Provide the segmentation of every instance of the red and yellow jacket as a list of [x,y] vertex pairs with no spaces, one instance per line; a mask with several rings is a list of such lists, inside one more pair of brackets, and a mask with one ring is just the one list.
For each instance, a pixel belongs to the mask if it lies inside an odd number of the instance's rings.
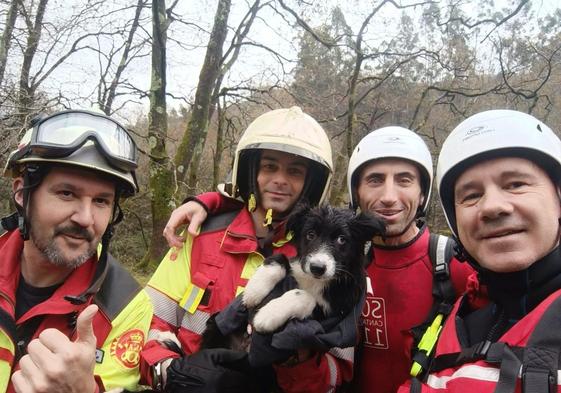
[[[206,323],[211,314],[220,311],[243,290],[248,280],[264,260],[264,256],[258,251],[259,247],[251,216],[245,208],[240,211],[220,214],[206,221],[197,237],[188,236],[185,244],[174,261],[170,258],[171,250],[162,261],[146,288],[154,304],[154,316],[148,337],[155,337],[160,330],[174,333],[179,339],[185,352],[192,353],[198,349],[201,335],[206,327]],[[277,381],[285,392],[328,392],[352,376],[353,351],[339,350],[340,358],[330,353],[324,354],[318,363],[316,357],[292,367],[276,367]],[[153,341],[149,341],[141,353],[141,368],[143,377],[147,382],[151,382],[151,366],[167,358],[179,356]],[[273,244],[273,253],[283,253],[288,256],[295,256],[296,249],[280,232]]]
[[[38,317],[42,319],[28,341],[38,336],[40,332],[48,328],[56,328],[72,339],[75,339],[75,317],[91,303],[98,304],[99,310],[93,321],[94,332],[97,339],[96,362],[94,373],[100,391],[121,387],[135,390],[139,381],[139,354],[145,340],[152,315],[152,306],[147,295],[131,276],[110,255],[105,263],[98,263],[97,258],[92,258],[71,273],[65,281],[48,300],[35,306],[29,310],[16,321],[15,316],[16,293],[20,275],[20,257],[23,247],[23,242],[18,230],[5,233],[0,238],[0,392],[14,392],[10,379],[12,372],[18,369],[16,358],[16,329],[24,329]],[[72,304],[66,296],[77,296],[88,293],[83,304]]]

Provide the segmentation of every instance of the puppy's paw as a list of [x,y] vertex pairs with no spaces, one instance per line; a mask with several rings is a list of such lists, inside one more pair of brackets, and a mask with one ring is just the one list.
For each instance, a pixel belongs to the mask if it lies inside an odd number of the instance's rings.
[[311,315],[316,305],[315,299],[307,292],[300,289],[294,289],[285,293],[280,297],[272,300],[260,309],[255,316],[253,322],[253,326],[256,331],[262,333],[270,333],[275,331],[282,327],[287,321],[293,318],[303,319]]
[[253,308],[260,304],[278,282],[282,280],[286,275],[286,271],[284,267],[276,263],[269,264],[260,266],[248,282],[244,290],[242,299],[245,306],[249,308]]
[[254,330],[260,333],[269,333],[273,332],[277,330],[287,322],[289,318],[285,313],[281,314],[275,310],[280,306],[279,298],[273,300],[268,303],[258,311],[254,317],[252,325]]

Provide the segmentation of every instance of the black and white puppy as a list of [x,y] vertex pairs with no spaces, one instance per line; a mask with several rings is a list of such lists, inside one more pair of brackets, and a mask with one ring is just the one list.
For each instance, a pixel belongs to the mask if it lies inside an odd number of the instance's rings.
[[[269,333],[278,330],[290,319],[304,319],[313,315],[325,318],[332,316],[344,316],[359,302],[365,287],[365,264],[364,245],[376,235],[384,235],[385,226],[382,220],[364,213],[356,214],[349,209],[326,206],[312,208],[300,204],[288,219],[287,230],[292,232],[297,250],[297,256],[289,259],[281,254],[274,255],[266,259],[249,281],[243,293],[243,302],[249,310],[260,306],[252,321],[253,329],[261,333]],[[290,290],[265,304],[260,305],[272,289],[289,274],[295,279],[298,288]]]

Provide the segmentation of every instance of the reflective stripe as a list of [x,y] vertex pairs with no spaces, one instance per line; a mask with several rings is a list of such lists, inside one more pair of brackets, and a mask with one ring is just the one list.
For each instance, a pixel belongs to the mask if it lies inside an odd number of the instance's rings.
[[154,306],[154,315],[162,320],[175,327],[178,327],[185,311],[175,301],[159,291],[149,286],[148,285],[145,289],[149,296],[151,301]]
[[206,328],[206,324],[211,314],[198,310],[194,310],[196,311],[192,314],[186,312],[181,323],[181,327],[199,335],[203,335],[202,334]]
[[352,347],[342,348],[334,347],[329,350],[329,353],[336,357],[336,358],[344,360],[349,362],[353,365],[354,359],[354,347]]
[[[429,375],[427,381],[427,385],[436,389],[442,389],[446,388],[448,382],[455,379],[466,378],[481,381],[493,382],[495,383],[499,381],[500,371],[498,368],[478,366],[473,364],[464,366],[457,370],[452,375],[444,376]],[[559,371],[558,373],[558,382],[559,380]],[[519,378],[520,374],[521,370],[519,370]]]
[[236,297],[240,294],[245,290],[245,287],[239,286],[238,286],[236,290]]
[[337,383],[337,363],[333,356],[328,353],[327,352],[326,357],[329,369],[330,377],[330,387],[327,391],[328,393],[335,392],[335,390]]
[[204,294],[205,290],[189,282],[188,287],[179,304],[181,307],[190,313],[193,314],[198,306]]

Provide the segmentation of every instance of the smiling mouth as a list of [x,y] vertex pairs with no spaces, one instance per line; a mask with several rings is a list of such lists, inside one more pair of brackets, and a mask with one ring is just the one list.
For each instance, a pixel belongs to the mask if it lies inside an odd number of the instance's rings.
[[393,216],[398,214],[402,211],[400,210],[397,210],[393,211],[375,211],[375,213],[381,216]]
[[269,194],[274,197],[288,197],[289,195],[290,194],[277,192],[272,191],[268,191]]
[[522,233],[524,231],[522,230],[507,230],[499,232],[498,232],[483,236],[482,237],[483,240],[490,239],[494,239],[506,237],[516,234]]

